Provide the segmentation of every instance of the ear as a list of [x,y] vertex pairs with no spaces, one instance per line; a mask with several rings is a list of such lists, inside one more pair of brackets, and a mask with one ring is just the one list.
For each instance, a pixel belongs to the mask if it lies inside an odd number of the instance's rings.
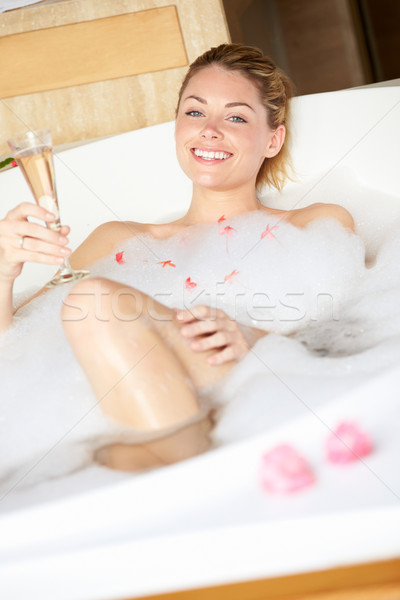
[[275,131],[273,131],[271,136],[268,141],[265,151],[264,155],[266,158],[270,158],[276,156],[282,148],[285,138],[286,133],[286,129],[284,125],[279,125]]

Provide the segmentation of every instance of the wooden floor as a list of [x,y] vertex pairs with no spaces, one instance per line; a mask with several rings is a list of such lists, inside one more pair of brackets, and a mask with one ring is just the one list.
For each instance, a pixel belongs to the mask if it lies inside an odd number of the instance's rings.
[[200,589],[143,597],[139,600],[305,600],[400,600],[400,559],[366,564],[324,571],[303,574]]

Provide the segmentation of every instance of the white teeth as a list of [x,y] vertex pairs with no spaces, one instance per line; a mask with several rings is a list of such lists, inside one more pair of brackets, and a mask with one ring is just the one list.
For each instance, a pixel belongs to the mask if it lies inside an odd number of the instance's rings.
[[220,160],[224,160],[232,156],[228,153],[222,152],[204,151],[197,149],[198,148],[194,149],[194,154],[197,156],[207,160],[213,160],[217,159]]

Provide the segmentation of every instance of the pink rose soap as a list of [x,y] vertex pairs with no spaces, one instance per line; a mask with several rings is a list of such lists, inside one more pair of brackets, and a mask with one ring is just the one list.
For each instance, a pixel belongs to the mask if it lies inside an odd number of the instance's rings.
[[326,453],[327,459],[330,463],[339,464],[344,464],[353,462],[371,453],[373,449],[373,445],[369,434],[361,429],[356,423],[350,422],[342,422],[336,428],[332,434],[328,438],[326,444]]
[[262,487],[265,491],[280,494],[293,493],[309,486],[314,483],[315,479],[313,472],[305,459],[291,446],[287,444],[282,444],[277,446],[262,456],[260,475]]

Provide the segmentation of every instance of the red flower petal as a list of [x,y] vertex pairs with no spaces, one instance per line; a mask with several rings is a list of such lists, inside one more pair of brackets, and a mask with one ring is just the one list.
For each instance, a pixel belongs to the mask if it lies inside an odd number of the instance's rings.
[[197,287],[197,283],[193,282],[189,276],[185,281],[185,285],[186,289],[195,289],[193,288]]
[[276,225],[271,228],[270,227],[268,223],[265,230],[265,231],[261,233],[261,238],[262,240],[265,236],[266,237],[271,240],[272,239],[274,239],[274,236],[272,232],[274,229],[278,229],[278,225]]
[[218,220],[218,222],[219,224],[226,220],[226,219],[225,215],[222,215]]
[[176,266],[171,260],[167,260],[165,261],[161,261],[156,264],[162,264],[162,268],[165,268],[167,266],[176,267]]
[[229,235],[233,235],[231,234],[236,231],[233,227],[229,226],[224,226],[226,227],[221,228],[219,232],[220,235],[224,235],[225,234],[229,236]]
[[115,257],[116,261],[118,264],[122,264],[126,263],[126,261],[123,257],[124,251],[116,253]]
[[224,279],[225,283],[226,282],[232,283],[233,278],[240,273],[235,269],[230,273],[230,274],[225,276]]

